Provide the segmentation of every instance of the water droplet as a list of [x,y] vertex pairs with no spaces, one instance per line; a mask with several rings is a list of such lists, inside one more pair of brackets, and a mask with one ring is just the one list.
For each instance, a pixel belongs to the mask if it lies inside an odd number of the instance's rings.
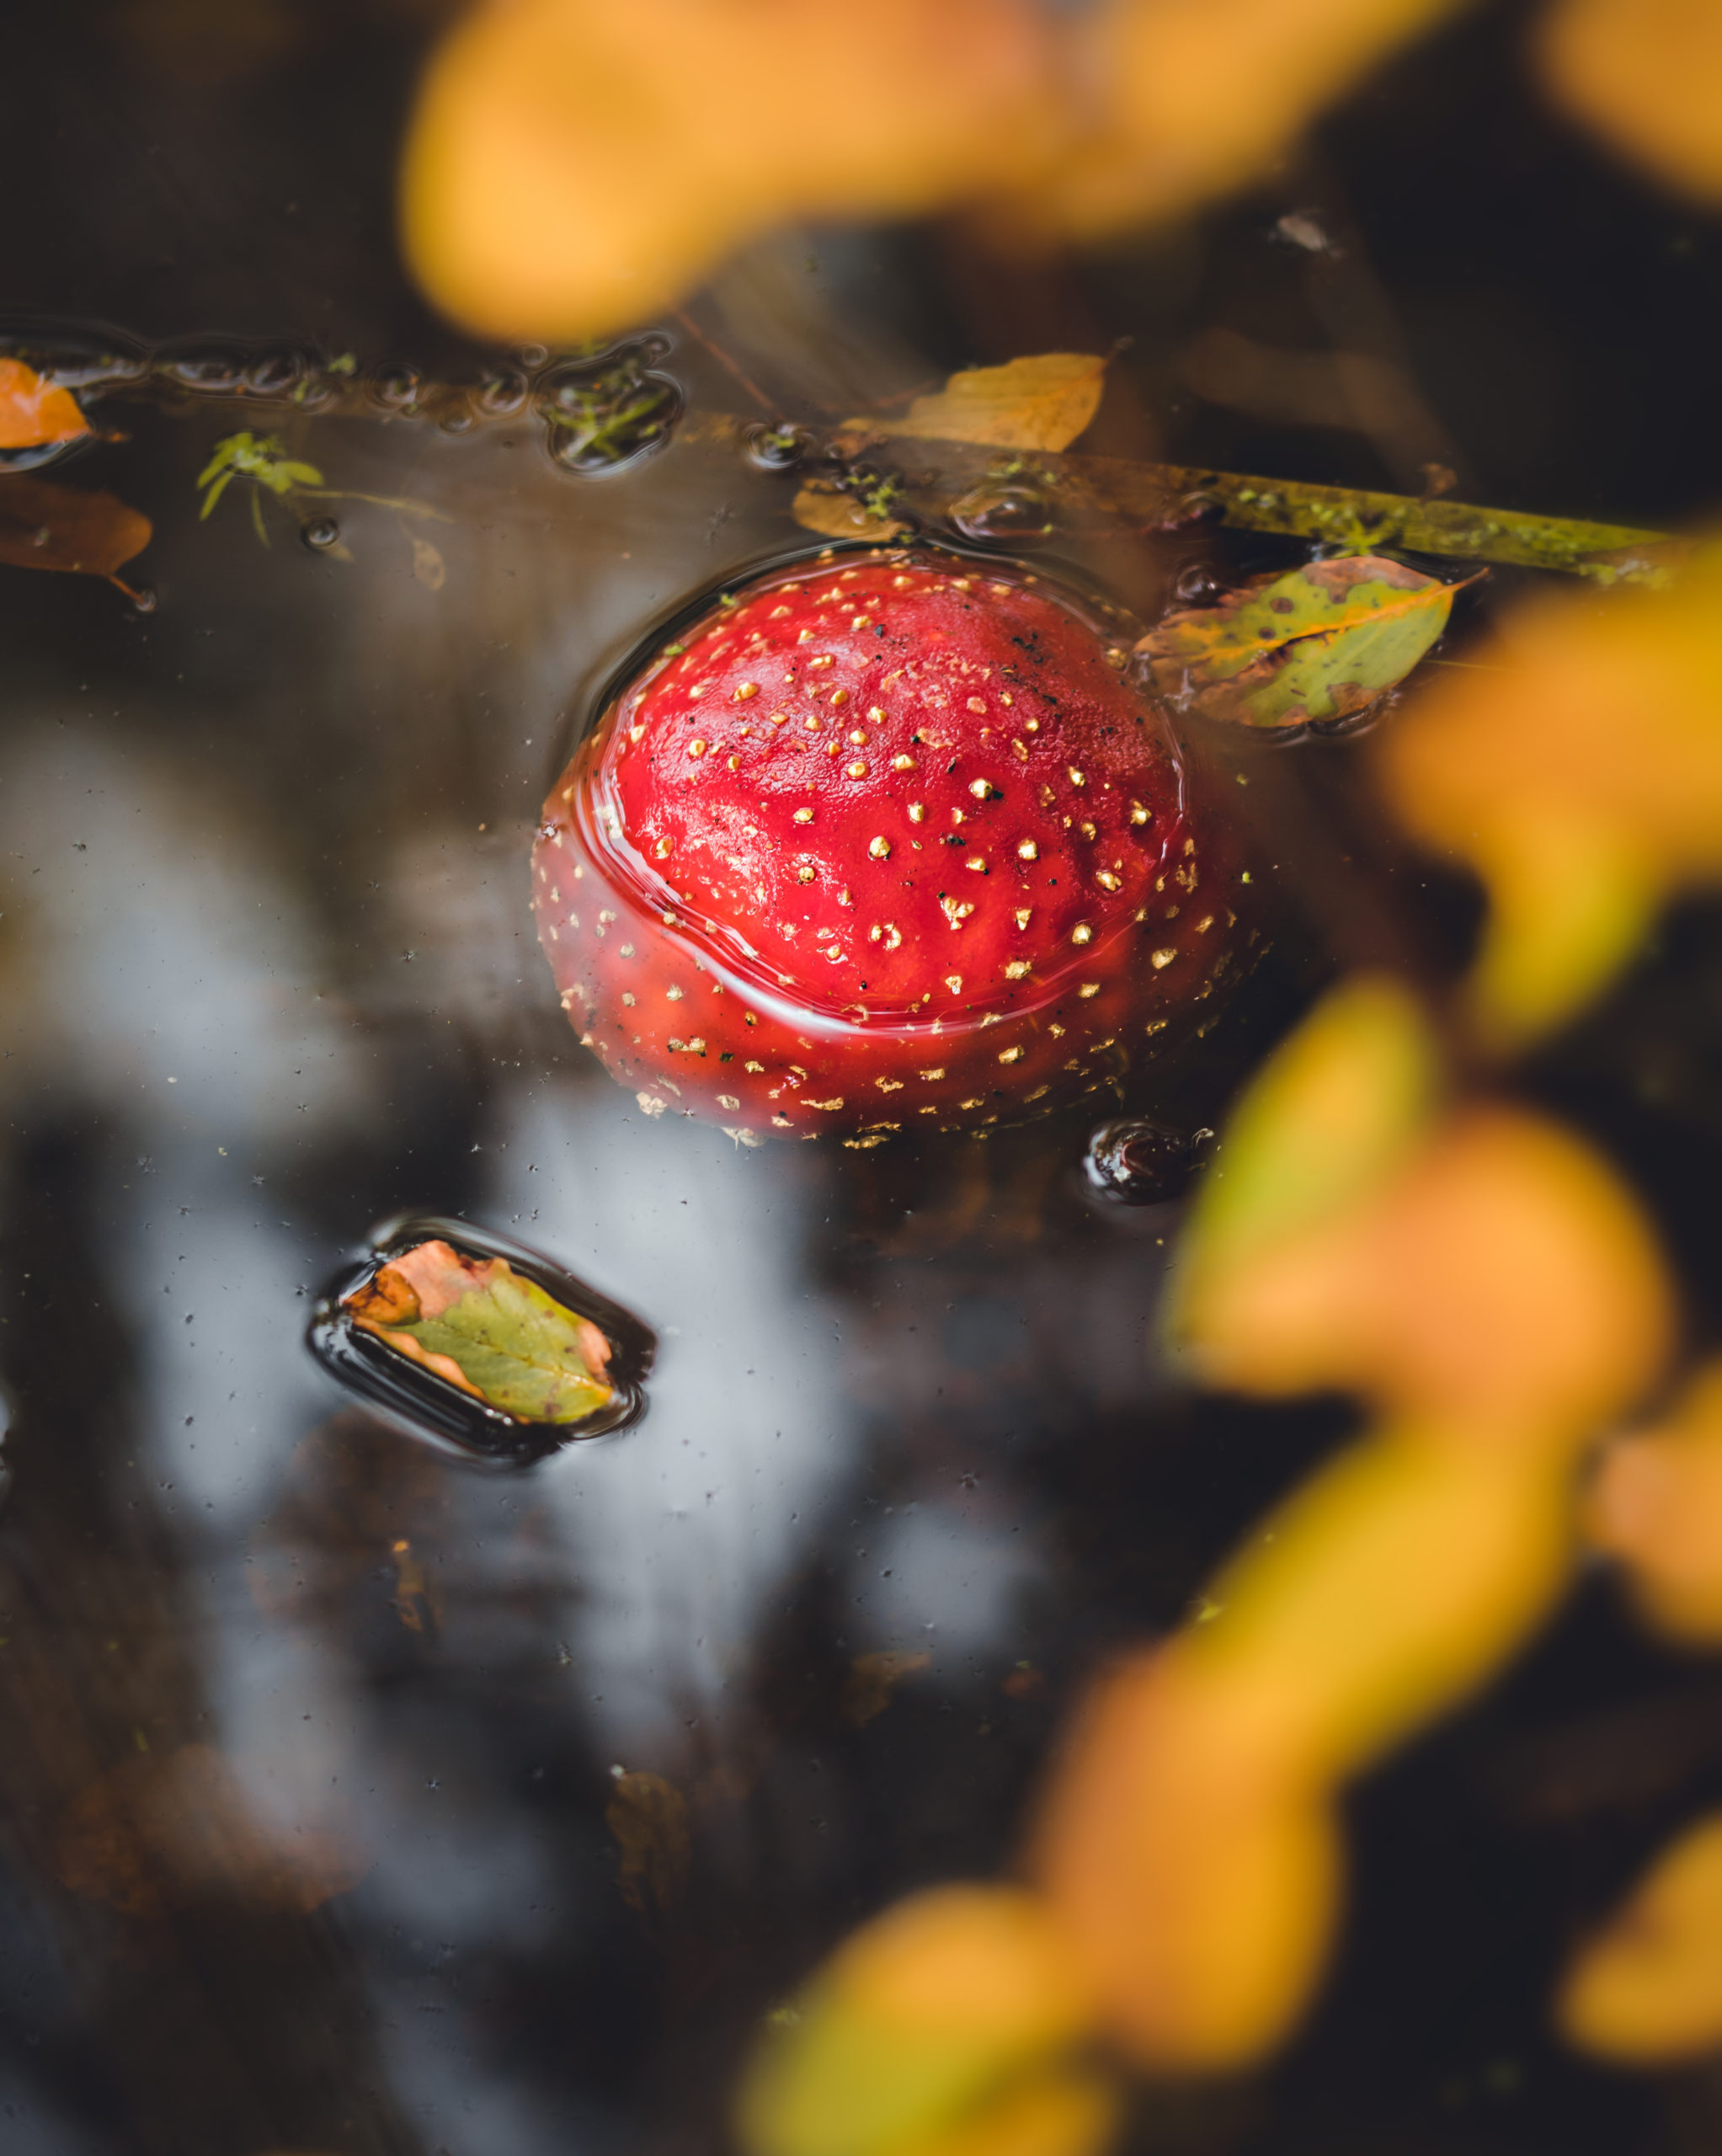
[[128,594],[133,611],[137,616],[151,616],[157,611],[158,601],[157,593],[154,587],[147,584],[128,588]]
[[301,536],[302,543],[313,552],[324,550],[335,545],[339,541],[340,532],[339,523],[332,517],[322,516],[307,522],[301,528]]
[[[307,1337],[312,1353],[339,1381],[416,1437],[475,1465],[523,1468],[572,1441],[623,1429],[637,1421],[645,1410],[643,1384],[652,1368],[657,1342],[649,1329],[633,1315],[528,1246],[458,1219],[428,1216],[397,1219],[375,1230],[365,1261],[328,1284],[315,1305]],[[356,1322],[349,1305],[386,1265],[429,1242],[446,1243],[462,1259],[482,1264],[500,1260],[514,1276],[538,1288],[564,1310],[596,1327],[609,1348],[603,1372],[612,1390],[603,1406],[574,1421],[555,1422],[512,1413],[466,1391]]]
[[950,514],[952,523],[967,538],[1016,542],[1049,535],[1054,526],[1051,505],[1040,491],[1026,486],[985,482],[971,489],[952,504]]
[[792,469],[805,458],[813,447],[812,436],[806,429],[787,424],[769,426],[760,423],[747,426],[743,432],[744,453],[758,469],[775,472]]
[[463,403],[445,411],[439,418],[437,423],[439,430],[447,435],[457,436],[473,431],[477,424],[476,414]]
[[1111,1202],[1134,1205],[1160,1203],[1181,1195],[1197,1173],[1214,1134],[1206,1128],[1188,1133],[1143,1118],[1125,1118],[1102,1123],[1091,1134],[1084,1161],[1085,1175],[1092,1191]]

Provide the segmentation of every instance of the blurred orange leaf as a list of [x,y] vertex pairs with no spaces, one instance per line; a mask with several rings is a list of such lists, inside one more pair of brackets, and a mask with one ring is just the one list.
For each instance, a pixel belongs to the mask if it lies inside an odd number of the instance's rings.
[[93,432],[74,397],[64,388],[50,383],[20,360],[0,356],[0,451],[24,449],[80,438]]
[[[1042,2078],[1085,2030],[1088,1995],[1065,1940],[1037,1898],[1016,1887],[962,1886],[925,1892],[877,1916],[844,1944],[792,2005],[775,2014],[742,2087],[738,2137],[751,2156],[1080,2156],[1110,2125],[1111,2106]],[[1025,2116],[1051,2129],[1044,2144],[1022,2139]]]
[[1627,1568],[1634,1598],[1650,1624],[1677,1638],[1705,1645],[1722,1642],[1722,1362],[1713,1362],[1698,1374],[1666,1422],[1617,1441],[1602,1455],[1590,1495],[1586,1524],[1594,1545],[1620,1560]]
[[1056,88],[1059,71],[1051,14],[1026,0],[874,0],[862,19],[840,0],[640,0],[623,9],[605,0],[491,0],[470,12],[441,45],[424,80],[405,153],[401,197],[407,252],[434,302],[485,334],[578,340],[666,308],[730,251],[781,221],[798,217],[903,216],[994,189],[1043,166],[1068,122]]
[[1677,889],[1722,879],[1722,554],[1714,543],[1700,549],[1666,590],[1541,598],[1517,610],[1470,665],[1427,684],[1378,744],[1379,768],[1396,814],[1417,840],[1464,860],[1485,882],[1491,905],[1488,928],[1467,992],[1473,1023],[1488,1045],[1510,1049],[1560,1022],[1584,1005],[1629,958],[1661,902]]
[[1548,88],[1619,152],[1663,183],[1714,205],[1722,204],[1722,13],[1711,0],[1557,0],[1540,23],[1537,52]]
[[149,520],[109,494],[73,489],[26,474],[0,474],[0,562],[20,567],[93,574],[119,583],[117,571],[149,544],[152,529]]
[[1557,2011],[1562,2031],[1580,2047],[1617,2063],[1643,2066],[1666,2064],[1713,2051],[1722,2041],[1722,1816],[1712,1815],[1677,1840],[1607,1924],[1581,1952],[1563,1985]]

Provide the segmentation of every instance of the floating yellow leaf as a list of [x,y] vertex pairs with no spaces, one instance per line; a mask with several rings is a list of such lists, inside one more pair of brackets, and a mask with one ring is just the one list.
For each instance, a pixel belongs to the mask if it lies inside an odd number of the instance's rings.
[[[1060,451],[1069,446],[1093,420],[1103,392],[1106,359],[1084,355],[1056,353],[1015,360],[999,366],[958,371],[939,392],[916,398],[905,415],[890,419],[888,430],[893,435],[949,440],[1024,451]],[[856,418],[845,423],[844,435],[851,436],[876,430],[877,423]]]
[[13,451],[69,440],[88,435],[92,430],[74,397],[67,389],[51,383],[20,360],[0,356],[0,451]]
[[1261,728],[1290,727],[1357,716],[1408,675],[1446,628],[1458,584],[1449,584],[1385,557],[1358,556],[1308,563],[1286,574],[1260,576],[1210,607],[1176,611],[1165,616],[1136,646],[1162,696],[1208,716]]
[[1712,205],[1722,205],[1722,13],[1711,0],[1557,0],[1540,24],[1537,50],[1546,85],[1612,146],[1662,182]]
[[1470,864],[1485,883],[1490,903],[1490,921],[1467,994],[1474,1026],[1489,1045],[1511,1049],[1577,1011],[1630,956],[1662,900],[1677,889],[1722,880],[1722,549],[1709,545],[1666,590],[1543,598],[1520,607],[1469,664],[1424,686],[1378,745],[1379,765],[1393,807],[1414,836]]
[[1596,1546],[1623,1561],[1634,1599],[1650,1623],[1676,1638],[1703,1645],[1722,1642],[1722,1362],[1713,1362],[1698,1374],[1666,1422],[1615,1442],[1602,1455],[1590,1496],[1586,1525]]
[[1722,1816],[1712,1816],[1687,1833],[1666,1852],[1607,1926],[1581,1951],[1561,1990],[1557,2016],[1564,2033],[1581,2047],[1623,2064],[1662,2065],[1713,2051],[1722,2043]]
[[805,486],[797,491],[791,512],[799,525],[824,536],[845,540],[882,541],[902,534],[908,527],[872,508],[855,494],[832,487]]

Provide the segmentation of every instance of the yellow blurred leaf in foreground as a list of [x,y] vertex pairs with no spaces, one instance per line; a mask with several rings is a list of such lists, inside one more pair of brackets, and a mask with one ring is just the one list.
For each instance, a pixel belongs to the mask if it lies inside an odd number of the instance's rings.
[[1617,1441],[1602,1455],[1590,1497],[1586,1524],[1594,1545],[1623,1562],[1634,1598],[1648,1622],[1677,1639],[1705,1645],[1722,1642],[1722,1362],[1713,1362],[1694,1380],[1666,1423]]
[[[956,440],[1026,451],[1062,451],[1080,436],[1094,418],[1102,395],[1107,360],[1089,355],[1055,353],[1013,360],[999,366],[957,371],[939,392],[915,398],[905,416],[890,420],[888,431],[895,435]],[[875,430],[876,422],[857,418],[844,423],[846,436]]]
[[893,218],[989,200],[1002,234],[1035,243],[1176,216],[1268,170],[1306,122],[1399,44],[1451,12],[1462,0],[1115,0],[1061,22],[1061,9],[1022,0],[874,0],[863,14],[836,0],[483,0],[446,37],[424,77],[407,145],[401,189],[406,251],[431,299],[482,334],[563,340],[603,336],[672,305],[733,249],[776,225],[806,217]]
[[1487,887],[1490,911],[1482,949],[1468,986],[1469,1010],[1480,1037],[1493,1048],[1514,1048],[1570,1017],[1597,992],[1634,952],[1659,905],[1677,889],[1722,878],[1722,548],[1703,550],[1666,590],[1540,599],[1520,608],[1470,664],[1426,687],[1379,743],[1379,767],[1397,815],[1417,840],[1467,862]]
[[882,1913],[843,1945],[788,2011],[779,2015],[753,2062],[741,2094],[738,2129],[750,2156],[904,2156],[926,2144],[926,2156],[1015,2156],[1017,2141],[1002,2129],[997,2140],[964,2138],[993,2105],[1033,2085],[1054,2109],[1066,2138],[1049,2144],[1045,2156],[1080,2156],[1083,2121],[1096,2118],[1092,2103],[1068,2106],[1041,2078],[1085,2025],[1088,1997],[1064,1941],[1036,1898],[1019,1889],[973,1885],[928,1891]]
[[1722,1816],[1712,1816],[1676,1841],[1603,1930],[1583,1949],[1561,1989],[1557,2015],[1564,2033],[1581,2047],[1620,2063],[1644,2066],[1671,2063],[1722,2046]]
[[1027,210],[1084,235],[1177,216],[1263,175],[1292,145],[1304,125],[1399,45],[1455,10],[1462,0],[1109,0],[1080,24],[1078,61],[1097,108],[1080,151]]
[[1345,1388],[1398,1415],[1445,1419],[1479,1438],[1570,1449],[1644,1389],[1666,1353],[1672,1324],[1671,1290],[1651,1234],[1627,1192],[1585,1146],[1543,1122],[1505,1107],[1476,1105],[1418,1131],[1437,1082],[1431,1050],[1407,999],[1388,985],[1365,982],[1339,990],[1271,1059],[1241,1102],[1195,1211],[1181,1264],[1174,1321],[1210,1381],[1260,1394]]
[[488,0],[457,24],[431,61],[411,127],[403,173],[403,219],[409,259],[434,302],[483,334],[572,340],[605,333],[669,307],[731,250],[782,221],[802,217],[903,216],[993,190],[1045,166],[1065,129],[1051,13],[1025,0],[873,0],[863,16],[841,0]]
[[1558,0],[1541,24],[1537,54],[1547,87],[1615,148],[1660,180],[1712,205],[1722,205],[1722,12],[1713,0]]

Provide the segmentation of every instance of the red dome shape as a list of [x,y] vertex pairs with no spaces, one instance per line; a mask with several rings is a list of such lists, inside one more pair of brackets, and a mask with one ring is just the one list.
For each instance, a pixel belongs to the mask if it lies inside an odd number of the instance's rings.
[[840,1133],[845,1143],[868,1146],[903,1129],[984,1129],[1111,1086],[1238,969],[1234,892],[1218,888],[1170,729],[1122,675],[1122,654],[1079,602],[1022,569],[922,549],[806,562],[742,588],[647,660],[580,747],[548,800],[534,857],[534,902],[541,937],[572,1021],[645,1111],[709,1116],[743,1139]]

